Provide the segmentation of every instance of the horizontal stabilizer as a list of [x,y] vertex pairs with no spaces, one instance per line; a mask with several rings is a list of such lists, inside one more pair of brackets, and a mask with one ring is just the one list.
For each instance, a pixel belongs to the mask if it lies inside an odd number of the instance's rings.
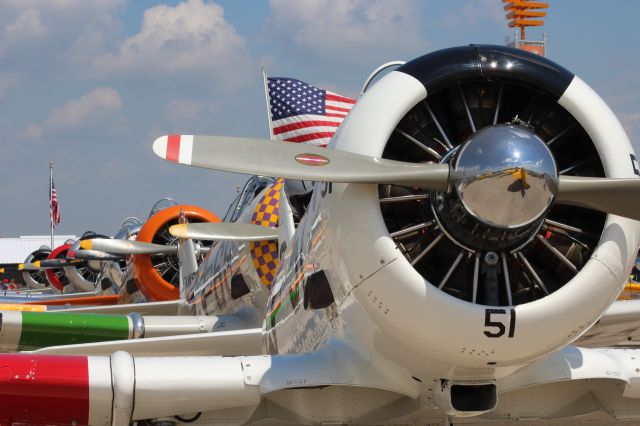
[[125,351],[135,356],[173,356],[216,355],[225,356],[258,354],[262,352],[262,330],[258,328],[234,331],[216,332],[188,335],[149,338],[137,340],[125,340],[49,347],[35,351],[35,353],[58,354],[95,355],[109,355],[117,351]]
[[169,254],[173,254],[177,252],[177,245],[163,245],[145,242],[115,239],[89,239],[81,241],[80,245],[82,249],[102,251],[109,253],[129,255],[138,254],[160,254],[164,253]]
[[210,241],[225,240],[248,241],[270,240],[278,238],[278,231],[273,228],[250,224],[222,222],[216,223],[202,223],[182,224],[174,225],[169,228],[169,232],[172,236],[180,238],[187,238]]

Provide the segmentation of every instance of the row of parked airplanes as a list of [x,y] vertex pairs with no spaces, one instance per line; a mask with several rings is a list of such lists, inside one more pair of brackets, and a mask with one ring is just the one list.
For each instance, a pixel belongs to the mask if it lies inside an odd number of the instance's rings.
[[566,423],[637,419],[640,412],[640,352],[634,347],[640,328],[640,300],[620,300],[640,243],[640,174],[631,144],[613,112],[585,82],[550,60],[509,47],[472,45],[429,53],[383,76],[362,95],[327,148],[257,139],[184,135],[163,136],[153,143],[155,155],[175,163],[252,175],[222,220],[202,208],[161,199],[145,222],[127,218],[113,237],[89,233],[54,250],[34,252],[22,266],[30,292],[5,292],[0,298],[0,424],[110,425],[149,424],[341,424],[502,423],[563,418]]

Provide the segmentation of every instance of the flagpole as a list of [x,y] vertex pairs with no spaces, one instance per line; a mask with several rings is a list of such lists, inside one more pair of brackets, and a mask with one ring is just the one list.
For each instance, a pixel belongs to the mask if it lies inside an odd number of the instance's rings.
[[54,248],[54,226],[53,222],[52,201],[52,196],[53,182],[52,175],[53,161],[49,160],[50,173],[50,177],[49,196],[49,200],[50,212],[49,216],[50,222],[51,244],[51,250],[55,249]]
[[269,132],[271,140],[273,140],[274,139],[272,122],[271,118],[270,107],[270,100],[268,91],[267,76],[264,68],[262,68],[263,83],[265,95],[266,107],[267,116]]

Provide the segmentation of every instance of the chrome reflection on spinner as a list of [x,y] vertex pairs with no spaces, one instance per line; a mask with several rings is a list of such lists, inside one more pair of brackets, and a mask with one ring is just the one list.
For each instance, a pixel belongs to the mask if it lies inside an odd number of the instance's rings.
[[487,127],[474,134],[466,141],[456,157],[452,175],[453,185],[465,208],[469,214],[488,225],[506,229],[520,228],[534,222],[544,214],[552,204],[558,185],[558,174],[553,156],[543,141],[531,131],[524,127],[507,124],[501,124]]

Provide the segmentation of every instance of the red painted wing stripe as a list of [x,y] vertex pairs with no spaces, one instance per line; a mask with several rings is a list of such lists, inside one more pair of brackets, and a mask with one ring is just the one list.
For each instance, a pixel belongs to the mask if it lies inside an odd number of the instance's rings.
[[167,146],[166,158],[168,161],[177,162],[179,161],[180,143],[180,135],[168,135]]
[[87,425],[89,421],[89,395],[88,358],[83,356],[30,355],[23,354],[1,354],[0,359],[0,424],[70,424]]
[[310,127],[318,127],[322,126],[329,127],[337,127],[341,124],[337,122],[325,121],[314,120],[310,121],[306,121],[288,124],[283,126],[275,127],[273,130],[276,135],[299,129]]
[[326,93],[326,99],[330,101],[334,101],[348,103],[354,104],[357,102],[353,99],[341,96],[331,93]]
[[344,113],[325,113],[325,116],[330,117],[346,118],[346,114]]
[[318,133],[313,133],[302,135],[301,135],[286,139],[284,140],[291,142],[304,142],[317,139],[326,138],[330,138],[335,134],[332,132],[316,132]]

